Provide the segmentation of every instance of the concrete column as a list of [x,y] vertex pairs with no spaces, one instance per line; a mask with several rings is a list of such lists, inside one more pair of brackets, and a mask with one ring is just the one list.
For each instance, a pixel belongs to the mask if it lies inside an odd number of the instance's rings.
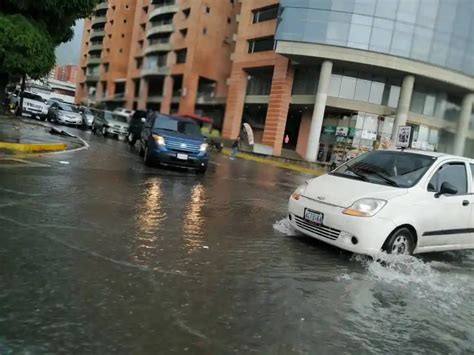
[[392,136],[392,141],[394,145],[396,141],[398,133],[398,127],[406,125],[409,110],[413,91],[415,77],[411,75],[406,75],[403,79],[400,93],[396,115],[393,127]]
[[320,133],[321,135],[322,126],[327,99],[327,95],[329,87],[332,71],[333,63],[330,61],[324,61],[322,64],[320,74],[314,109],[312,117],[306,153],[306,160],[316,162],[319,149]]
[[173,86],[173,78],[170,76],[166,76],[164,82],[163,95],[162,104],[161,102],[160,112],[164,114],[170,114],[172,96]]
[[474,93],[470,93],[465,96],[462,103],[462,107],[458,124],[458,129],[455,137],[454,146],[454,154],[460,156],[464,155],[464,151],[465,143],[472,113],[474,101]]
[[303,112],[301,119],[298,137],[297,140],[296,152],[302,157],[304,157],[306,153],[311,122],[312,116],[312,112],[309,110]]
[[139,94],[138,109],[142,110],[146,110],[147,101],[148,97],[148,81],[145,79],[141,79],[140,86]]
[[178,114],[195,114],[195,109],[199,80],[199,75],[192,73],[187,73],[183,78],[182,94],[181,95],[179,109]]

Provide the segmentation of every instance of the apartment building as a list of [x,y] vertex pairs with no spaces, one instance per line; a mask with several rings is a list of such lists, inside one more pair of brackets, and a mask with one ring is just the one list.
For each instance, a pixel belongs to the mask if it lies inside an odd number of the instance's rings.
[[77,81],[78,65],[72,65],[68,64],[70,65],[55,65],[53,69],[51,70],[50,75],[50,79],[54,79],[60,81],[69,82],[75,84],[76,84]]
[[222,121],[227,93],[226,81],[230,74],[231,62],[231,55],[234,49],[233,35],[237,29],[236,16],[238,9],[238,2],[231,0],[110,0],[99,4],[92,19],[86,19],[81,54],[81,72],[78,87],[77,102],[103,102],[107,107],[124,106],[131,109],[151,109],[166,113],[195,113],[214,117],[217,126]]
[[246,122],[253,128],[255,139],[269,154],[281,155],[283,149],[293,151],[309,161],[329,162],[341,154],[358,153],[394,143],[399,126],[408,125],[412,127],[412,147],[445,152],[474,157],[474,37],[470,35],[474,27],[474,5],[471,1],[457,0],[436,2],[392,0],[303,1],[299,0],[253,0],[242,2],[232,68],[229,84],[223,133],[226,138],[235,138],[241,131],[242,124]]

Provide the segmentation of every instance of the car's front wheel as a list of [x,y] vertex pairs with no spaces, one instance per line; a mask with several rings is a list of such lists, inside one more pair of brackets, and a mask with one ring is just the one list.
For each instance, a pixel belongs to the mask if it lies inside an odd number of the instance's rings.
[[140,143],[139,154],[140,157],[144,157],[145,151],[144,147],[143,149],[143,145],[144,144]]
[[105,138],[107,135],[107,131],[105,126],[103,126],[102,129],[102,134]]
[[412,255],[415,248],[415,238],[412,231],[407,228],[403,227],[394,231],[389,237],[386,241],[382,249],[389,254],[400,255]]

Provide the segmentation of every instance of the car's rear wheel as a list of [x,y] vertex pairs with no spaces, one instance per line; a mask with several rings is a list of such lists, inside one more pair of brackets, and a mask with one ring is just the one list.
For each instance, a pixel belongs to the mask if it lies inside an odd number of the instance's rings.
[[96,132],[96,128],[95,125],[92,125],[91,129],[92,133],[95,133]]
[[105,138],[107,135],[107,131],[105,126],[103,126],[102,129],[102,134]]
[[144,152],[144,162],[146,166],[150,166],[152,165],[152,161],[148,147],[149,146],[146,146]]
[[389,237],[386,241],[382,249],[389,254],[400,255],[412,255],[415,248],[415,238],[412,231],[407,228],[403,227],[394,231]]

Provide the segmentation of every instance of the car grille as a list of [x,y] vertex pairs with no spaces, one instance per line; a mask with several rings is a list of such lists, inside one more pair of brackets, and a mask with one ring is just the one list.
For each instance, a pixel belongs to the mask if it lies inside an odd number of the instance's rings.
[[165,138],[166,146],[166,148],[174,151],[190,153],[195,153],[199,152],[200,147],[200,143],[197,143],[193,141],[184,140],[169,138]]
[[336,240],[339,236],[341,232],[340,230],[339,230],[322,225],[317,225],[309,223],[302,218],[297,216],[294,216],[296,224],[298,227],[317,235],[331,240]]

